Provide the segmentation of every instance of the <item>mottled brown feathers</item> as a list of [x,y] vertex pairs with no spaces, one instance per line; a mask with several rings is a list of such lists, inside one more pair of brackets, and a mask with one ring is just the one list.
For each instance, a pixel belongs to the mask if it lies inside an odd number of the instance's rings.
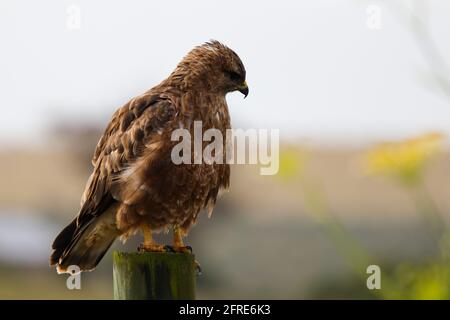
[[239,57],[230,49],[215,40],[193,49],[181,62],[168,78],[145,93],[132,99],[114,113],[97,146],[92,160],[93,170],[85,188],[78,217],[58,235],[54,242],[51,264],[56,264],[59,271],[64,272],[70,263],[79,263],[84,271],[94,268],[114,239],[120,235],[128,235],[145,223],[153,229],[159,229],[175,225],[180,226],[185,233],[196,220],[198,214],[203,208],[212,211],[220,189],[228,188],[230,169],[228,164],[175,165],[170,158],[172,148],[178,141],[171,141],[171,133],[180,127],[193,131],[193,122],[199,120],[203,122],[203,130],[214,128],[221,130],[225,137],[225,130],[231,127],[225,95],[245,80],[245,69]]

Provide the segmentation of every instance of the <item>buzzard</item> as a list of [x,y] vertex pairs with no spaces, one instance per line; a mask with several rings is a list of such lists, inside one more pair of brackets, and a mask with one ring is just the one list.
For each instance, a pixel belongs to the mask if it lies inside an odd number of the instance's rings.
[[151,232],[172,228],[173,232],[173,244],[170,248],[176,252],[186,252],[189,248],[184,245],[183,238],[195,222],[200,211],[204,209],[211,213],[220,190],[229,188],[230,168],[228,164],[213,163],[191,164],[175,164],[171,159],[171,152],[177,141],[172,141],[171,134],[174,130],[182,128],[192,131],[194,121],[202,121],[203,131],[212,128],[220,130],[225,137],[226,129],[230,129],[230,118],[225,97],[227,93],[237,90],[247,96],[246,72],[242,61],[234,51],[217,41],[211,41],[195,48],[186,55],[169,76],[159,84],[131,100],[116,111],[98,143],[92,159],[93,171],[88,180],[81,202],[81,207],[77,217],[59,233],[53,243],[50,264],[56,266],[58,273],[68,272],[68,266],[75,265],[82,271],[93,270],[117,237],[125,239],[141,230],[145,238],[139,249],[146,251],[166,251],[168,246],[155,243]]

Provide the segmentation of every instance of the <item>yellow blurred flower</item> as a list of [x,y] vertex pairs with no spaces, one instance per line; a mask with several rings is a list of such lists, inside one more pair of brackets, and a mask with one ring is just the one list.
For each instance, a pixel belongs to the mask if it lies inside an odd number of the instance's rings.
[[441,150],[443,135],[436,133],[429,133],[418,137],[399,142],[389,143],[384,143],[377,146],[366,154],[365,161],[368,173],[376,175],[392,176],[401,180],[402,182],[410,184],[419,181],[424,167],[429,160]]
[[449,287],[450,283],[450,276],[449,267],[446,263],[440,262],[436,262],[425,265],[401,265],[397,267],[393,275],[391,286],[390,288],[392,292],[387,293],[393,295],[388,298],[397,299],[430,300],[448,300],[450,297]]
[[297,148],[287,148],[280,151],[280,156],[279,169],[278,176],[284,179],[288,179],[299,178],[302,176],[304,168],[305,160],[305,152]]

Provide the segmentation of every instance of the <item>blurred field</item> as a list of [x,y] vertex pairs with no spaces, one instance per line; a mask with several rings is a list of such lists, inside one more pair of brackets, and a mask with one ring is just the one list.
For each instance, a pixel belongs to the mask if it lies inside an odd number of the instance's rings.
[[[304,210],[304,197],[299,181],[288,182],[277,176],[259,176],[257,166],[234,166],[232,172],[232,188],[221,200],[210,221],[203,216],[188,238],[205,272],[199,278],[199,298],[339,298],[372,297],[364,283],[356,277],[347,261],[338,253],[321,228]],[[101,263],[97,270],[82,276],[82,290],[68,291],[65,286],[66,277],[58,275],[46,265],[51,241],[58,231],[77,211],[80,196],[89,172],[86,154],[74,152],[69,145],[59,141],[52,147],[23,150],[8,150],[0,153],[0,176],[5,177],[0,181],[1,228],[9,231],[0,233],[0,298],[14,299],[71,298],[112,298],[112,275],[110,253]],[[361,154],[363,150],[320,148],[302,149],[308,155],[303,175],[318,182],[333,211],[357,238],[377,259],[374,263],[388,268],[397,263],[426,261],[435,251],[411,200],[401,187],[384,179],[370,179],[362,174]],[[444,212],[449,212],[448,190],[450,182],[448,175],[449,153],[444,153],[435,159],[426,176],[426,181],[436,202]],[[114,247],[118,249],[135,250],[140,238],[136,238],[124,247],[118,242]],[[95,140],[89,138],[84,145],[95,145]],[[171,241],[167,235],[159,235],[162,241]]]

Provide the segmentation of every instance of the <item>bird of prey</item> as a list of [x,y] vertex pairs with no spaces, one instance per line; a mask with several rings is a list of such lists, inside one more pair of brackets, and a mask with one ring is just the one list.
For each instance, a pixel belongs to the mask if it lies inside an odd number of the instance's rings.
[[229,187],[230,169],[227,163],[175,164],[171,159],[171,150],[178,141],[172,141],[171,135],[174,130],[181,128],[189,130],[193,134],[193,121],[202,121],[203,130],[219,129],[224,137],[230,126],[230,117],[225,97],[228,92],[239,91],[247,96],[249,90],[246,81],[246,71],[240,57],[225,45],[213,40],[196,47],[187,54],[168,77],[159,84],[142,94],[132,99],[116,111],[98,143],[92,159],[93,171],[87,182],[77,217],[59,233],[53,243],[50,264],[56,266],[58,273],[68,272],[68,266],[77,265],[82,272],[94,269],[117,237],[126,238],[141,230],[145,238],[139,249],[146,251],[165,251],[168,247],[154,242],[152,232],[167,229],[173,229],[173,252],[185,252],[189,249],[182,243],[184,238],[202,210],[211,211],[221,190]]

